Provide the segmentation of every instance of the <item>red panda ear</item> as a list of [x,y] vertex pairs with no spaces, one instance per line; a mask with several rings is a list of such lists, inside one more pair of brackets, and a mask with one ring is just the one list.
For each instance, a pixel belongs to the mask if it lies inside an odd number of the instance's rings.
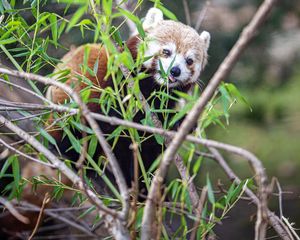
[[200,34],[200,38],[203,40],[205,49],[207,51],[209,47],[210,43],[210,33],[206,31],[204,31]]
[[157,26],[163,19],[163,14],[161,10],[157,8],[150,8],[147,13],[145,19],[143,23],[143,27],[145,31],[151,28],[153,28]]

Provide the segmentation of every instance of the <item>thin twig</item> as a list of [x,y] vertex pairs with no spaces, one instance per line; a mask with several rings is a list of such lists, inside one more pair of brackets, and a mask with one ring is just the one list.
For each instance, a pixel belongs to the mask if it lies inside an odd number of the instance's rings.
[[7,143],[2,139],[0,137],[0,143],[2,144],[9,149],[14,152],[15,152],[20,155],[25,157],[26,158],[43,165],[50,167],[54,167],[55,166],[49,163],[45,162],[44,162],[36,158],[34,158],[30,156],[29,155],[24,153],[13,147]]
[[[129,35],[134,34],[132,33],[136,32],[136,26],[134,22],[128,18],[126,16],[126,23],[128,27],[130,32]],[[130,12],[132,11],[127,7],[127,6],[125,1],[120,0],[116,0],[117,5],[118,5],[124,9]]]
[[[72,221],[63,216],[60,215],[56,213],[55,212],[56,209],[44,209],[44,213],[49,216],[62,222],[86,234],[91,237],[93,236],[95,237],[97,236],[93,233],[92,233],[90,229],[87,229],[82,226],[74,221]],[[17,203],[21,205],[22,206],[24,206],[26,211],[36,211],[40,212],[40,207],[37,206],[27,202],[22,201]],[[65,211],[70,211],[71,209],[69,208],[65,208]],[[77,208],[73,208],[76,210],[81,210],[82,208],[81,209]],[[18,207],[21,208],[22,210],[22,207]],[[17,206],[16,208],[18,208]]]
[[[91,113],[87,107],[82,101],[77,93],[69,86],[65,84],[59,82],[54,79],[49,78],[40,76],[35,74],[27,73],[16,71],[9,70],[4,68],[0,68],[0,72],[6,74],[22,78],[35,80],[42,83],[46,85],[50,84],[64,90],[67,94],[71,96],[72,98],[80,107],[81,112],[87,121],[89,125],[93,130],[101,146],[103,151],[109,160],[109,164],[111,165],[111,169],[121,193],[122,199],[121,198],[123,209],[122,207],[122,212],[117,214],[122,219],[126,220],[129,210],[129,194],[126,182],[122,172],[116,159],[100,128],[95,120],[91,115]],[[96,197],[91,191],[89,191],[90,197],[95,203],[99,203],[98,208],[99,206],[102,210],[104,209],[109,212],[114,212],[104,206]],[[113,234],[118,234],[120,229],[122,233],[123,231],[124,236],[128,236],[127,230],[124,228],[122,229],[121,225],[117,224],[114,226],[114,229],[121,228]],[[79,183],[83,186],[80,180]],[[74,177],[73,173],[71,177]],[[107,223],[111,223],[108,220]],[[86,188],[81,188],[84,190]],[[43,148],[42,146],[39,147]]]
[[210,5],[210,0],[206,1],[204,6],[200,13],[198,18],[197,19],[195,27],[195,30],[198,32],[199,31],[203,21],[204,20]]
[[[153,127],[146,126],[132,122],[120,119],[115,117],[111,117],[105,116],[100,114],[92,113],[92,116],[96,119],[109,123],[113,125],[121,125],[132,128],[136,128],[136,129],[152,133],[159,134],[166,137],[167,136],[171,138],[174,136],[175,132],[171,131],[166,131],[166,130]],[[243,149],[233,146],[225,144],[210,140],[196,138],[196,137],[189,135],[186,140],[193,142],[197,144],[201,144],[207,146],[219,148],[233,153],[238,154],[246,158],[247,159],[252,154]],[[284,224],[283,227],[279,218],[273,213],[268,210],[269,219],[270,223],[280,236],[284,239],[292,239],[285,236],[289,236],[288,232]],[[239,185],[240,181],[224,161],[218,161],[219,165],[224,169],[230,180],[234,181]],[[248,189],[244,190],[248,196],[250,196],[253,202],[257,204],[258,200],[254,193],[253,193]],[[214,155],[205,153],[205,157],[214,158],[215,160]],[[72,115],[77,113],[79,109],[74,109]],[[66,108],[64,110],[69,112],[73,109]],[[48,209],[47,212],[52,210]]]
[[189,26],[191,26],[191,17],[189,8],[187,0],[182,0],[185,14],[186,20],[186,24]]
[[49,100],[43,96],[42,96],[31,90],[25,87],[23,87],[17,84],[7,81],[3,80],[5,79],[0,78],[0,82],[4,83],[19,89],[30,94],[30,95],[34,96],[38,98],[44,102],[48,103],[49,105],[53,105],[53,103]]
[[69,168],[54,155],[50,150],[45,148],[41,143],[21,129],[13,124],[2,116],[0,114],[0,123],[4,124],[9,129],[17,134],[23,139],[31,145],[38,151],[44,154],[52,164],[71,180],[81,191],[88,192],[89,196],[89,200],[93,202],[98,207],[100,216],[104,216],[107,222],[108,229],[111,230],[114,235],[118,235],[119,231],[123,232],[122,228],[122,224],[118,222],[118,218],[122,218],[124,216],[120,216],[119,213],[112,209],[106,207],[93,191],[88,188],[81,180],[79,176],[77,175]]
[[50,201],[51,198],[50,197],[48,192],[47,192],[44,197],[41,208],[40,209],[40,210],[37,221],[33,230],[31,234],[28,239],[28,240],[32,240],[32,239],[37,231],[39,226],[41,222],[44,211],[44,210],[46,206]]
[[196,215],[197,220],[194,223],[193,230],[191,234],[190,240],[195,240],[197,235],[197,231],[201,220],[201,217],[204,206],[207,193],[207,186],[203,187],[199,202],[199,204],[197,210],[197,217]]
[[274,179],[276,179],[276,183],[278,191],[279,207],[280,214],[279,216],[281,220],[283,216],[282,203],[282,190],[279,182],[277,178]]
[[131,239],[135,240],[137,236],[135,227],[137,218],[138,206],[137,207],[139,192],[139,173],[138,154],[138,145],[135,141],[134,143],[132,143],[131,147],[133,151],[134,174],[134,179],[132,183],[132,194],[131,213],[131,219],[128,224],[128,225],[131,229]]
[[[294,240],[290,231],[280,219],[272,212],[268,209],[267,208],[268,218],[269,224],[271,225],[281,238],[285,240]],[[237,184],[240,184],[241,182],[240,178],[236,175],[226,162],[220,153],[214,148],[210,148],[210,151],[213,153],[214,157],[213,159],[217,161],[218,165],[219,164],[226,174],[231,181]],[[259,201],[260,201],[256,195],[246,186],[245,187],[245,192],[257,206],[259,205]]]
[[30,220],[26,217],[19,213],[11,203],[5,199],[1,197],[0,198],[0,203],[3,204],[12,215],[21,222],[25,224],[29,224],[30,222]]
[[[154,199],[159,195],[160,187],[167,173],[169,167],[176,154],[178,149],[190,131],[197,122],[200,115],[218,87],[221,81],[226,78],[242,53],[254,36],[259,26],[263,23],[275,2],[275,0],[265,0],[248,25],[244,29],[241,35],[210,81],[200,98],[195,104],[184,120],[169,146],[165,152],[159,167],[153,179],[144,210],[144,213],[142,223],[141,234],[142,240],[146,240],[150,238],[151,234],[151,228],[153,220],[155,216],[154,213],[155,206],[150,199]],[[266,187],[267,189],[267,178],[263,167],[260,161],[255,161],[253,166],[256,172],[256,177],[259,187],[259,194],[261,202],[261,206],[258,207],[258,219],[256,226],[256,239],[264,239],[265,237],[267,224],[266,223],[267,215],[265,211],[266,209],[267,195]]]

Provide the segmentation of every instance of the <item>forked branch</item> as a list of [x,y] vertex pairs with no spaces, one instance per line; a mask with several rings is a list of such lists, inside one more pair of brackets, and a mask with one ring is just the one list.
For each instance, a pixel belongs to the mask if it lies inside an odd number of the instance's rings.
[[[179,148],[191,129],[197,122],[206,105],[212,97],[219,85],[221,81],[225,79],[229,74],[231,70],[246,47],[253,38],[257,30],[263,23],[275,2],[275,0],[265,0],[259,8],[250,22],[245,28],[237,41],[214,75],[198,101],[196,103],[183,122],[177,133],[168,147],[165,152],[160,165],[153,179],[144,211],[142,228],[141,231],[142,240],[150,239],[152,224],[155,218],[155,205],[153,199],[159,202],[159,193],[161,185],[167,173],[169,167]],[[256,174],[256,181],[258,182],[259,190],[259,196],[261,204],[258,208],[258,215],[260,216],[256,224],[256,239],[264,239],[265,237],[267,224],[266,223],[267,215],[266,211],[267,199],[267,178],[263,167],[259,161],[254,166]]]

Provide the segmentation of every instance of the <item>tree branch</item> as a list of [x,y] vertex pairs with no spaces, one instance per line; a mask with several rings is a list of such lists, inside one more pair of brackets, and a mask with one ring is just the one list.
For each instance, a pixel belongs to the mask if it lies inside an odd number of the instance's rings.
[[55,156],[52,152],[45,148],[34,138],[12,123],[0,115],[0,122],[4,124],[8,128],[17,134],[39,151],[45,154],[52,164],[59,169],[75,184],[82,190],[86,191],[90,200],[98,206],[101,214],[105,216],[107,226],[116,239],[124,239],[129,238],[129,234],[122,221],[116,219],[113,221],[116,216],[124,221],[127,219],[129,208],[129,195],[126,183],[123,175],[116,160],[97,123],[90,114],[90,112],[85,104],[81,100],[77,94],[72,88],[53,79],[48,78],[33,74],[8,70],[9,69],[0,68],[0,73],[6,74],[22,78],[35,80],[43,83],[47,85],[50,84],[62,89],[73,98],[74,101],[80,106],[82,115],[83,115],[95,133],[102,148],[108,159],[111,166],[111,169],[115,177],[121,193],[122,199],[122,212],[117,212],[106,207],[90,189],[86,189],[86,187],[79,177]]
[[[226,78],[242,53],[254,36],[257,30],[266,18],[276,0],[265,0],[260,7],[248,25],[244,29],[241,35],[210,81],[200,98],[186,117],[174,138],[165,152],[160,165],[153,179],[145,206],[142,224],[141,233],[142,240],[150,239],[151,233],[151,226],[155,217],[155,203],[150,199],[156,199],[159,195],[160,188],[167,173],[167,171],[179,148],[191,129],[195,126],[199,117],[206,105],[213,95],[222,80]],[[258,214],[262,215],[263,222],[256,225],[256,228],[262,226],[260,230],[256,229],[259,234],[256,239],[265,239],[266,228],[265,219],[267,218],[267,214],[263,211],[267,203],[267,178],[260,162],[257,162],[254,167],[256,167],[256,181],[258,182],[259,190],[259,195],[262,206],[258,208]]]
[[[268,216],[267,219],[269,223],[283,240],[293,240],[293,238],[290,231],[289,230],[277,216],[266,207],[266,211]],[[211,147],[209,147],[209,149],[213,155],[213,159],[218,163],[231,181],[232,182],[236,182],[234,183],[239,184],[242,182],[239,178],[232,170],[222,156],[215,148]],[[258,207],[259,207],[260,203],[260,201],[258,197],[246,186],[245,187],[245,192]]]

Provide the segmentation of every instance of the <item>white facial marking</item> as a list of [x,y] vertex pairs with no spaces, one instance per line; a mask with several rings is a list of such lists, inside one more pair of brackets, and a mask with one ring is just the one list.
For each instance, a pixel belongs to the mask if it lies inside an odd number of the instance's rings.
[[159,54],[161,47],[155,40],[149,40],[147,43],[147,49],[146,49],[144,54],[145,58],[152,57],[146,61],[145,61],[143,65],[148,69],[151,69],[153,60],[155,56]]
[[[166,75],[168,72],[170,77],[170,71],[172,67],[178,67],[180,70],[180,75],[175,77],[174,83],[170,85],[176,86],[181,83],[184,84],[195,82],[198,78],[200,74],[201,70],[201,63],[196,59],[194,49],[188,50],[186,54],[178,53],[175,43],[162,44],[154,40],[149,40],[147,49],[144,56],[153,57],[144,62],[144,66],[148,69],[155,69],[154,77],[157,82],[161,85],[167,85],[169,80],[164,78],[165,73]],[[192,59],[193,63],[189,66],[187,63],[187,59]],[[171,54],[167,56],[163,52]]]
[[[158,84],[166,85],[170,88],[195,82],[197,81],[200,75],[201,71],[205,66],[207,61],[207,52],[210,42],[210,35],[208,32],[204,31],[199,35],[195,30],[181,23],[170,20],[163,20],[163,15],[162,11],[156,8],[151,8],[148,12],[143,23],[143,27],[147,34],[148,44],[145,53],[145,58],[152,57],[143,63],[144,67],[149,70]],[[169,74],[169,76],[164,76],[163,72],[168,73],[172,66],[180,69],[180,75],[177,70],[177,74]],[[163,48],[169,50],[170,54],[167,50],[163,52]]]

